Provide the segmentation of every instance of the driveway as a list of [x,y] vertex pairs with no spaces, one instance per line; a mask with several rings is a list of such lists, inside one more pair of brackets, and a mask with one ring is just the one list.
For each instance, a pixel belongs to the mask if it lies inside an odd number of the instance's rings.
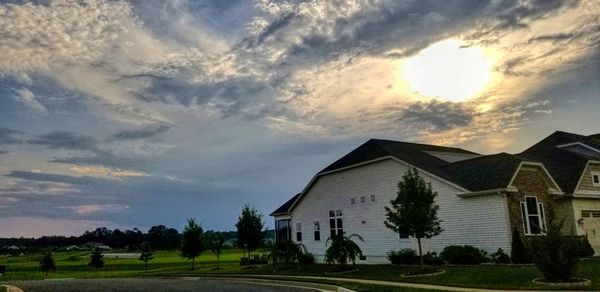
[[233,279],[208,279],[204,278],[186,279],[133,278],[135,279],[113,278],[115,279],[81,279],[49,280],[27,281],[16,281],[8,283],[23,289],[25,292],[48,291],[61,291],[65,292],[78,291],[87,291],[91,292],[100,291],[194,291],[227,291],[262,292],[276,291],[293,292],[318,291],[324,291],[320,289],[302,287],[302,283],[266,282],[257,282]]

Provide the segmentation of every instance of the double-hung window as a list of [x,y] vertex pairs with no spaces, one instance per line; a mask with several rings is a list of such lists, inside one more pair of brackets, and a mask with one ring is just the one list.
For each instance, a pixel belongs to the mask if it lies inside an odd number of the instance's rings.
[[296,240],[297,242],[301,242],[302,240],[302,230],[301,223],[296,223]]
[[544,212],[543,203],[538,203],[536,197],[530,196],[526,196],[524,201],[520,202],[522,215],[523,218],[524,230],[525,235],[533,235],[544,234],[546,231],[545,215]]
[[318,221],[314,221],[314,240],[316,241],[320,241],[320,222]]
[[341,210],[340,210],[331,210],[329,211],[330,235],[344,234],[343,233],[342,212]]
[[592,185],[595,187],[600,187],[600,172],[592,172]]

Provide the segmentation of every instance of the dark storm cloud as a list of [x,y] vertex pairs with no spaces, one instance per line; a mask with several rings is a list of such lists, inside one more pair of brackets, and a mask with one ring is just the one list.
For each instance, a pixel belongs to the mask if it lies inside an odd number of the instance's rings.
[[273,35],[282,29],[290,25],[295,17],[298,16],[293,13],[289,13],[272,22],[257,36],[255,41],[247,43],[249,48],[253,46],[262,44],[267,38]]
[[[392,49],[401,49],[392,55],[407,56],[416,52],[434,42],[464,29],[482,27],[474,34],[482,36],[490,34],[491,30],[495,36],[504,31],[526,26],[527,22],[545,15],[560,8],[564,5],[573,3],[566,1],[529,1],[525,3],[518,1],[474,1],[470,0],[452,1],[435,1],[417,1],[407,5],[404,1],[393,1],[377,7],[370,7],[350,16],[336,19],[333,28],[334,33],[330,36],[317,32],[302,36],[299,44],[292,45],[288,50],[288,55],[303,58],[327,58],[354,51],[376,54],[382,53]],[[303,30],[300,25],[293,29]]]
[[97,142],[94,138],[85,135],[81,135],[73,132],[68,132],[56,131],[54,132],[40,136],[38,139],[27,141],[31,144],[44,145],[52,149],[84,150],[96,150]]
[[153,137],[161,134],[166,132],[173,127],[169,125],[154,125],[152,126],[148,126],[140,129],[128,130],[124,130],[116,133],[107,138],[108,141],[120,141],[129,140],[144,139]]
[[16,144],[21,142],[22,141],[14,137],[15,135],[19,134],[19,132],[8,128],[0,127],[0,144]]
[[476,114],[474,110],[470,109],[459,103],[445,102],[434,101],[428,102],[420,102],[412,104],[406,107],[403,112],[400,120],[406,123],[413,124],[417,128],[426,129],[435,132],[446,131],[458,127],[463,127],[469,125],[473,120]]
[[529,39],[528,42],[529,43],[537,42],[542,41],[559,41],[568,40],[574,37],[576,35],[573,33],[559,33],[557,34],[550,34],[537,36]]
[[96,178],[84,176],[85,177],[78,177],[74,176],[64,175],[45,173],[26,171],[13,171],[6,175],[6,177],[22,179],[34,181],[47,182],[53,182],[70,184],[77,185],[87,185],[87,186],[100,184],[99,183],[108,181],[108,179]]
[[5,154],[10,152],[6,151],[0,150],[0,155]]

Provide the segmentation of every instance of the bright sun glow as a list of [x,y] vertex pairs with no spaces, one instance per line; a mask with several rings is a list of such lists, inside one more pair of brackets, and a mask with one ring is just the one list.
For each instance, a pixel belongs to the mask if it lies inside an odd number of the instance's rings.
[[412,90],[427,96],[436,97],[446,100],[457,102],[465,100],[472,97],[483,89],[490,78],[492,64],[485,58],[483,50],[477,47],[460,47],[464,44],[461,41],[452,39],[443,41],[432,45],[421,51],[416,55],[406,60],[405,66],[404,75],[410,85]]

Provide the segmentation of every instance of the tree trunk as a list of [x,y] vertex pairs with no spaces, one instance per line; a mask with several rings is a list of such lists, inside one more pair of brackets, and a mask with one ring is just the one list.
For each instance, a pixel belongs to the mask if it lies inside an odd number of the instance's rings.
[[217,269],[219,269],[220,268],[219,263],[219,256],[217,256]]
[[145,272],[147,272],[148,268],[148,261],[146,261],[145,264]]
[[46,278],[48,278],[48,271],[46,271],[46,272],[45,275],[46,273]]
[[423,270],[424,270],[424,261],[422,253],[421,238],[417,238],[419,251],[420,263],[420,269]]
[[195,257],[193,257],[192,260],[192,270],[195,270]]

